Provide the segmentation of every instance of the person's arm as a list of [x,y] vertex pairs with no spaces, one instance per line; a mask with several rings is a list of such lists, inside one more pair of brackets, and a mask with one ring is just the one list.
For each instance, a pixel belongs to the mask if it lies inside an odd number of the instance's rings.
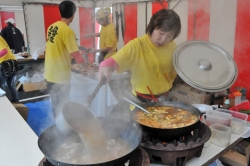
[[77,51],[70,54],[75,60],[76,60],[77,64],[81,65],[81,67],[82,67],[86,70],[87,70],[88,75],[94,75],[94,71],[90,68],[86,62],[84,62],[84,58],[82,56],[79,51]]
[[99,69],[101,69],[103,67],[109,67],[113,69],[111,70],[117,70],[119,67],[116,61],[112,58],[109,58],[104,61],[100,63]]
[[109,82],[109,81],[111,78],[113,71],[119,68],[118,64],[116,62],[113,58],[109,58],[104,61],[102,62],[101,63],[99,67],[99,71],[98,80],[101,81],[103,77],[106,77],[106,81],[105,83]]
[[112,50],[114,48],[112,47],[108,47],[100,49],[91,48],[91,50],[86,53],[89,53],[94,54],[98,52],[108,52]]
[[100,33],[89,33],[85,35],[84,34],[84,38],[96,37],[100,37]]
[[0,57],[1,57],[5,56],[8,52],[8,51],[5,47],[5,49],[0,50]]

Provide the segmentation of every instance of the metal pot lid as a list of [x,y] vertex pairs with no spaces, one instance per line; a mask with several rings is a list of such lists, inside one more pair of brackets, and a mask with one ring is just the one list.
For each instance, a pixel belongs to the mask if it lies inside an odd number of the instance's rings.
[[214,44],[208,42],[202,41],[189,41],[183,43],[178,46],[174,53],[173,61],[175,69],[177,73],[186,83],[195,88],[203,91],[210,92],[217,92],[225,90],[229,88],[235,82],[238,75],[238,70],[235,62],[231,56],[224,50],[218,46]]

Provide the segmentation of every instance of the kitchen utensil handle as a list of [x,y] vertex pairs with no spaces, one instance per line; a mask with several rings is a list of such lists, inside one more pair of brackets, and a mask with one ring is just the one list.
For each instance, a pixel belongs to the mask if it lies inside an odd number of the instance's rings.
[[144,108],[133,102],[125,97],[123,97],[124,100],[135,106],[139,108],[143,111],[147,113],[151,113],[148,111]]
[[106,77],[104,77],[106,76],[102,77],[101,81],[100,81],[94,90],[90,96],[89,94],[87,101],[87,105],[90,106],[93,100],[100,89],[105,82],[106,81]]
[[130,99],[130,101],[132,101],[137,104],[140,105],[146,104],[142,102],[137,98],[137,97],[132,94],[132,93],[125,89],[124,92],[124,96],[121,96],[122,98],[125,97],[128,99]]

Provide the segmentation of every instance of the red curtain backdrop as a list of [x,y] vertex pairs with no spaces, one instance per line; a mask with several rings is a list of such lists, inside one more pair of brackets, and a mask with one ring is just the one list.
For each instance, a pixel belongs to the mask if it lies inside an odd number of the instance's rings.
[[1,20],[0,27],[1,29],[7,26],[7,25],[4,21],[10,18],[13,18],[15,21],[15,16],[14,12],[9,12],[1,11],[0,14],[1,18],[0,16]]
[[137,5],[136,3],[132,3],[130,4],[124,4],[124,17],[125,23],[124,40],[124,45],[130,41],[131,40],[137,37]]
[[209,41],[209,36],[210,18],[210,1],[208,0],[188,0],[188,40],[198,40]]
[[168,8],[168,3],[165,1],[163,1],[162,4],[158,2],[152,2],[152,15],[158,11],[164,8]]
[[[86,8],[80,7],[79,10],[79,15],[80,35],[80,45],[89,48],[94,48],[94,43],[95,39],[93,38],[84,38],[84,35],[88,33],[92,33],[94,32],[94,28],[93,19],[94,19],[91,14],[93,13],[93,9],[91,8]],[[89,63],[93,63],[95,59],[93,54],[89,54],[88,57]],[[97,23],[96,25],[98,25]]]
[[0,32],[2,28],[1,15],[1,11],[0,13]]
[[[60,20],[61,19],[58,7],[58,5],[43,5],[44,20],[45,36],[47,33],[47,28],[53,23]],[[46,39],[47,41],[47,37],[46,35]]]
[[250,1],[248,0],[238,0],[237,3],[237,7],[236,26],[235,41],[234,54],[234,58],[236,63],[238,67],[238,77],[234,85],[232,86],[231,91],[234,90],[235,85],[236,86],[242,86],[246,88],[247,88],[247,99],[250,99],[250,72],[249,68],[250,60],[250,9],[249,11]]

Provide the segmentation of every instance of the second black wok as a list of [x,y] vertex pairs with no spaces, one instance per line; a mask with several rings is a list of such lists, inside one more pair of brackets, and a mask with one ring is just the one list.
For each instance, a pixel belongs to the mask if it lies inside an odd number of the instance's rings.
[[198,121],[188,126],[180,127],[171,129],[167,129],[155,128],[144,125],[137,122],[142,129],[143,132],[147,134],[150,134],[152,137],[157,138],[163,140],[171,140],[176,139],[180,137],[190,133],[193,129],[197,128],[200,124],[201,123],[199,119],[200,119],[201,112],[195,107],[191,105],[179,102],[174,102],[166,101],[162,102],[155,103],[152,105],[148,105],[151,106],[167,106],[179,108],[184,109],[192,113],[198,117]]

